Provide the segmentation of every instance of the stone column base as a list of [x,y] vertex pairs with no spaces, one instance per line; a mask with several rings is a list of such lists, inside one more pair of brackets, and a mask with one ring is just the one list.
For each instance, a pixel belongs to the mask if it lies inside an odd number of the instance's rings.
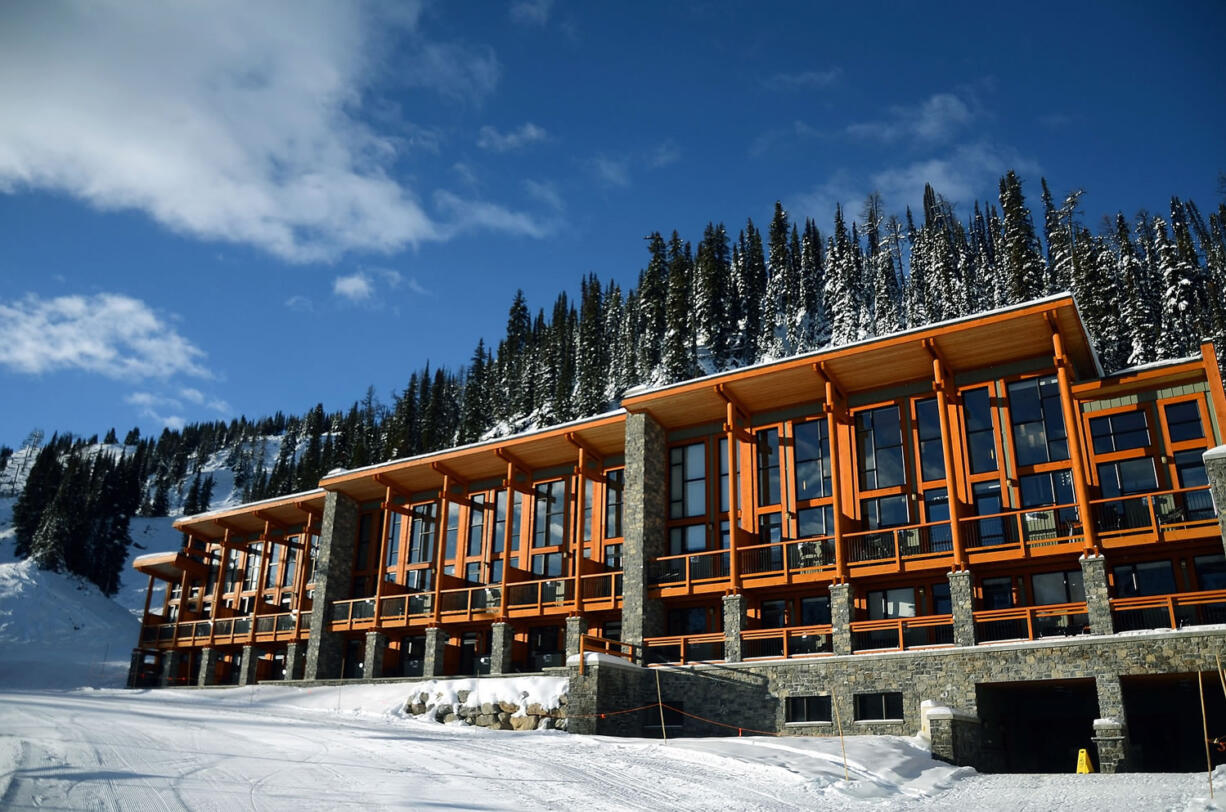
[[242,686],[253,685],[256,681],[256,670],[259,652],[254,646],[244,646],[242,650],[238,684]]
[[363,676],[368,679],[382,678],[385,653],[388,647],[388,639],[386,634],[378,631],[370,631],[366,633],[365,646],[365,655],[363,667]]
[[741,633],[745,627],[747,614],[746,609],[747,602],[743,593],[723,596],[724,650],[724,658],[726,662],[740,662],[743,658]]
[[1092,739],[1097,751],[1097,770],[1102,773],[1115,773],[1124,771],[1128,745],[1125,727],[1116,719],[1095,719],[1094,724],[1094,735]]

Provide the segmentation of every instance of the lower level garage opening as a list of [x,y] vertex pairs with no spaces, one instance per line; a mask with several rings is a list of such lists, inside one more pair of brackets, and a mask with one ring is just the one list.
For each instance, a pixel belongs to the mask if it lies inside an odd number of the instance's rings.
[[1093,679],[1081,680],[977,684],[977,699],[981,724],[981,771],[992,772],[1069,773],[1076,771],[1078,751],[1084,748],[1096,759],[1093,743],[1093,721],[1098,715],[1096,686]]
[[[1204,726],[1202,720],[1199,690],[1196,673],[1165,675],[1122,677],[1121,682],[1129,738],[1131,745],[1126,770],[1136,772],[1191,772],[1205,769]],[[1226,741],[1226,705],[1222,683],[1215,669],[1204,673],[1204,690],[1209,739]],[[1214,766],[1226,763],[1226,755],[1215,742],[1209,747]]]

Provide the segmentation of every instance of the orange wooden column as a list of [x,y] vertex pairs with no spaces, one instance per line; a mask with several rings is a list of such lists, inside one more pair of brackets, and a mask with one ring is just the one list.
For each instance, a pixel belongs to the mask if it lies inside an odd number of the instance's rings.
[[1049,315],[1048,319],[1052,332],[1053,355],[1056,368],[1063,416],[1066,424],[1066,432],[1072,466],[1074,490],[1082,523],[1085,554],[1092,556],[1100,555],[1100,548],[1091,507],[1085,456],[1083,450],[1080,414],[1072,397],[1068,369],[1070,362],[1064,351],[1063,341],[1057,326]]
[[742,585],[740,546],[743,536],[740,520],[740,475],[749,469],[737,464],[742,442],[750,443],[754,440],[748,430],[749,420],[748,412],[724,385],[715,386],[716,393],[724,400],[726,409],[725,421],[722,427],[727,444],[728,488],[728,503],[727,520],[729,524],[729,593],[734,594],[740,592]]
[[843,508],[842,477],[843,450],[840,441],[840,413],[845,409],[845,400],[835,384],[825,362],[820,362],[812,367],[824,385],[823,411],[826,416],[830,458],[833,518],[835,543],[835,583],[845,583],[848,578],[848,565],[844,539],[845,525]]
[[[960,469],[954,454],[954,433],[959,425],[951,418],[952,406],[951,400],[957,396],[950,372],[933,340],[929,339],[923,342],[932,359],[934,387],[936,393],[945,465],[945,474],[955,571],[965,570],[967,565],[964,544],[960,530],[962,497],[959,487],[960,478],[956,474]],[[960,431],[956,447],[962,447]]]

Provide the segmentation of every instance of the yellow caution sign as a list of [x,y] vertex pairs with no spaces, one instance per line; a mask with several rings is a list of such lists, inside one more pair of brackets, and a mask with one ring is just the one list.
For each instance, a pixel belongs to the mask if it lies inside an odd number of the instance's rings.
[[1087,750],[1083,748],[1079,750],[1076,773],[1079,774],[1090,774],[1095,772]]

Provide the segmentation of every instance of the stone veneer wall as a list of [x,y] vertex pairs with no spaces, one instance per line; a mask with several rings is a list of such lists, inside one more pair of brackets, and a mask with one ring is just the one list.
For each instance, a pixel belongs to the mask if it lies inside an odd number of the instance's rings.
[[640,647],[644,637],[658,636],[665,633],[665,618],[662,600],[648,596],[648,566],[651,559],[667,553],[667,443],[664,429],[647,414],[628,414],[626,418],[625,439],[625,483],[623,529],[624,537],[622,557],[623,585],[622,640]]
[[[679,735],[736,735],[735,728],[808,735],[838,735],[835,724],[786,724],[786,697],[831,694],[846,734],[912,735],[921,728],[920,703],[925,699],[957,710],[960,717],[937,727],[949,760],[976,764],[968,755],[978,752],[977,726],[964,720],[978,716],[977,684],[1031,681],[1096,679],[1100,718],[1126,721],[1120,691],[1103,689],[1119,685],[1118,676],[1191,672],[1213,668],[1214,658],[1226,644],[1226,630],[1192,629],[1140,635],[1068,638],[1047,642],[1003,644],[921,651],[647,669],[589,662],[582,677],[571,667],[570,708],[583,714],[617,711],[655,702],[657,675],[663,702],[732,727],[719,727],[686,717]],[[854,693],[897,691],[904,695],[904,716],[901,721],[854,721]],[[615,735],[641,735],[649,721],[644,711],[588,721],[572,720],[571,731]]]
[[358,518],[358,505],[347,496],[338,492],[330,491],[326,493],[318,557],[315,567],[315,586],[310,621],[311,634],[308,641],[305,668],[306,680],[340,677],[343,655],[342,636],[327,631],[332,601],[348,599],[351,586],[354,544]]

